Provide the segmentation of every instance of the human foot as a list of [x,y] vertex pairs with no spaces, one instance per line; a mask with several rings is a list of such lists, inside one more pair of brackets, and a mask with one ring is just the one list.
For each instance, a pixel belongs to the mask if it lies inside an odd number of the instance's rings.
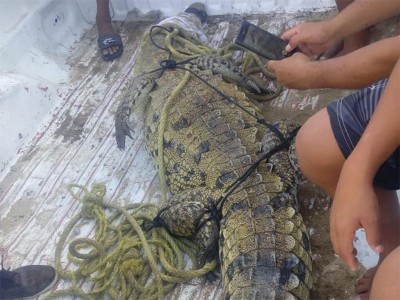
[[336,57],[342,56],[348,54],[369,44],[369,35],[368,30],[364,30],[351,36],[340,42],[339,42],[326,51],[320,58],[321,60]]
[[323,60],[332,58],[338,56],[339,54],[343,49],[344,41],[342,41],[337,43],[330,48],[319,57],[319,60]]
[[120,57],[123,51],[123,45],[122,40],[119,34],[115,33],[110,33],[108,34],[99,34],[98,41],[99,48],[101,52],[102,57],[105,61],[109,61],[117,58]]
[[121,38],[119,34],[115,33],[111,23],[111,18],[109,8],[109,0],[97,0],[97,6],[96,23],[98,30],[99,36],[98,43],[102,56],[104,60],[109,61],[117,58],[122,55],[123,50],[123,46]]
[[340,54],[341,55],[345,55],[363,47],[369,44],[369,31],[370,30],[366,29],[350,36],[344,40],[343,49]]
[[361,277],[357,282],[355,286],[355,291],[358,296],[359,296],[360,300],[367,300],[369,299],[369,295],[372,284],[373,279],[377,270],[377,266],[372,268],[368,269]]

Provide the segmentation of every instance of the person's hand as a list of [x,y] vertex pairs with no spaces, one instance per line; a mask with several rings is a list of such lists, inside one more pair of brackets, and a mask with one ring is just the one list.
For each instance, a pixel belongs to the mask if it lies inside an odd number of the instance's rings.
[[358,174],[358,170],[352,166],[345,163],[340,176],[330,214],[330,232],[332,244],[335,251],[343,260],[348,265],[351,270],[355,271],[357,267],[357,261],[353,246],[353,240],[357,229],[364,228],[368,244],[375,252],[379,253],[383,251],[379,226],[379,214],[378,201],[371,182],[370,182]]
[[287,51],[291,51],[297,47],[306,55],[311,56],[319,55],[325,52],[330,48],[335,45],[338,41],[334,36],[328,21],[321,21],[319,22],[310,22],[302,23],[288,30],[282,34],[281,38],[288,41],[289,43],[286,49]]
[[277,79],[281,84],[289,88],[301,89],[305,89],[310,88],[309,76],[305,76],[309,68],[311,61],[309,57],[301,53],[296,53],[291,56],[282,60],[278,61],[268,61],[267,68],[273,72],[274,72]]

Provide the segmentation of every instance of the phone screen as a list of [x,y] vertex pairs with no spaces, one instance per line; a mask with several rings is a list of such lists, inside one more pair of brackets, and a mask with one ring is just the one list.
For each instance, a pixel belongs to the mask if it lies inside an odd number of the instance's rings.
[[279,60],[289,56],[285,49],[288,42],[246,21],[243,21],[242,26],[236,39],[234,42],[268,59]]

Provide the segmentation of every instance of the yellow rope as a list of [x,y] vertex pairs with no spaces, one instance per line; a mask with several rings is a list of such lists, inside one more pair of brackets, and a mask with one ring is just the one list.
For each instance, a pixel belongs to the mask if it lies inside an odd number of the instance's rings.
[[[265,65],[255,53],[247,51],[241,46],[234,44],[229,44],[219,49],[212,49],[200,44],[198,40],[191,41],[187,38],[187,34],[180,29],[176,28],[165,36],[165,45],[175,59],[183,60],[188,59],[195,58],[201,55],[214,54],[218,55],[226,59],[232,59],[233,53],[236,51],[243,51],[244,57],[241,66],[242,72],[248,75],[256,73],[257,74],[262,74],[266,78],[274,81],[274,89],[270,94],[258,95],[245,91],[246,95],[251,98],[258,101],[267,101],[276,98],[282,91],[282,87],[272,72],[267,69]],[[252,76],[252,80],[256,82],[260,86],[267,87],[268,82],[260,79],[256,76]],[[189,53],[192,55],[182,54],[184,53]]]
[[[179,59],[187,59],[194,58],[202,54],[207,54],[212,53],[210,49],[202,45],[197,45],[178,35],[179,31],[176,27],[171,33],[167,34],[165,40],[165,44],[168,49],[171,53],[174,58]],[[179,51],[173,45],[174,43],[182,46],[184,48]],[[182,53],[182,51],[188,53],[194,53],[191,55],[187,55]]]
[[[56,248],[55,267],[60,277],[71,282],[71,287],[53,292],[45,299],[52,299],[68,295],[78,296],[84,299],[101,299],[107,296],[114,299],[164,299],[165,294],[171,290],[176,283],[187,282],[196,277],[204,275],[214,269],[216,265],[216,261],[206,264],[202,269],[185,270],[184,253],[191,257],[195,257],[198,250],[194,243],[170,236],[164,228],[154,228],[149,231],[142,231],[141,224],[154,218],[159,208],[158,206],[149,204],[140,204],[123,207],[113,204],[104,202],[105,185],[95,185],[90,192],[85,187],[77,185],[69,185],[68,189],[73,197],[82,203],[82,211],[72,219],[62,234]],[[61,261],[62,253],[68,237],[71,232],[83,219],[90,219],[95,221],[97,231],[93,238],[78,238],[70,242],[68,249],[69,256],[74,258],[70,266],[63,267]],[[73,188],[79,189],[85,193],[81,199],[72,191]],[[89,281],[93,283],[91,287],[87,287]],[[97,230],[102,227],[102,234]]]
[[168,112],[171,105],[183,88],[186,85],[190,78],[190,72],[186,71],[184,76],[180,83],[175,88],[167,100],[163,107],[160,118],[160,123],[158,133],[158,157],[159,175],[161,179],[162,187],[162,198],[161,207],[165,203],[166,199],[167,190],[165,176],[164,153],[163,142],[165,129],[167,124]]

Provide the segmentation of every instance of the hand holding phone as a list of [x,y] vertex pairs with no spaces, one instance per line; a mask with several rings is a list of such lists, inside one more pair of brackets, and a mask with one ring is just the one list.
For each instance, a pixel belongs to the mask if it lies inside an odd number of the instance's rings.
[[285,49],[288,43],[288,42],[280,38],[269,32],[258,27],[247,21],[243,21],[241,27],[237,36],[235,40],[235,43],[265,58],[272,60],[280,60],[290,56],[298,50],[296,49],[288,53]]

